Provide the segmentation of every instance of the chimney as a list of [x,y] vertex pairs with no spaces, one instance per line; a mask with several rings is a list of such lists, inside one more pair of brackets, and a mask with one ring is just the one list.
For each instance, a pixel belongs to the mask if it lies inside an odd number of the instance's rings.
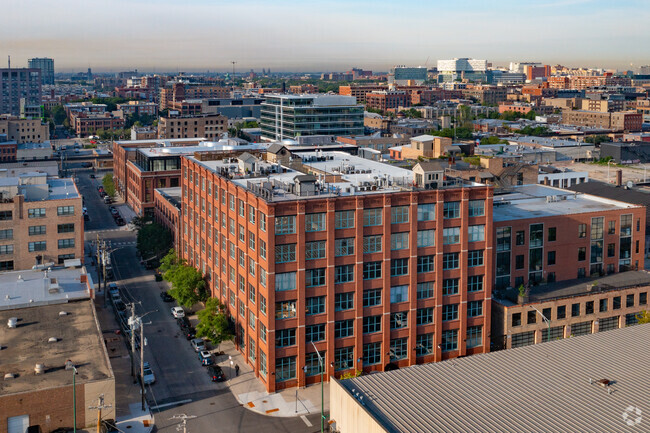
[[618,169],[616,173],[616,186],[620,187],[621,185],[622,187],[622,169]]

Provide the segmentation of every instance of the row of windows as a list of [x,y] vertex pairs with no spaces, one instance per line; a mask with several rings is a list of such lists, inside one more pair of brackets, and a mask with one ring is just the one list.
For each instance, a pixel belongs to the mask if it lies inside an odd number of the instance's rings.
[[[33,208],[28,210],[28,218],[46,218],[46,208]],[[58,206],[57,209],[57,216],[67,216],[74,215],[74,206]],[[11,220],[11,217],[7,218]]]
[[[47,250],[47,241],[38,241],[34,242],[28,242],[28,251],[31,252],[43,251]],[[57,244],[59,249],[74,248],[75,246],[75,241],[74,237],[69,239],[58,239]]]
[[[31,236],[38,235],[46,235],[46,226],[42,225],[40,226],[30,226],[27,233]],[[74,223],[69,223],[67,224],[58,224],[57,229],[57,233],[67,233],[74,232]]]

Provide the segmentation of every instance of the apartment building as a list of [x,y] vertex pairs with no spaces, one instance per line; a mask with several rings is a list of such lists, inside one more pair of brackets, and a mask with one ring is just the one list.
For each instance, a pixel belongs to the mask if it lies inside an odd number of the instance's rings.
[[0,134],[6,134],[8,141],[15,141],[19,144],[26,143],[41,143],[49,140],[50,136],[49,125],[41,121],[41,119],[25,119],[9,115],[0,115]]
[[569,125],[592,127],[606,129],[610,129],[614,131],[641,131],[643,121],[642,114],[633,111],[625,112],[613,112],[577,110],[563,110],[561,123]]
[[484,352],[489,349],[490,307],[492,272],[492,232],[487,228],[492,216],[492,189],[482,184],[445,182],[437,189],[414,188],[414,172],[339,152],[317,151],[302,153],[289,168],[244,154],[237,158],[205,159],[186,155],[182,160],[182,257],[206,274],[212,294],[224,303],[236,325],[236,346],[269,391],[319,382],[318,350],[325,360],[325,378],[349,372],[383,370]]
[[20,115],[20,103],[21,99],[25,99],[25,104],[29,106],[40,105],[42,96],[41,69],[31,68],[0,68],[0,114],[10,114],[16,116]]
[[410,96],[404,91],[374,91],[366,95],[366,108],[378,110],[383,112],[390,111],[396,111],[400,107],[406,107],[410,106]]
[[34,173],[14,177],[3,177],[0,187],[0,265],[0,271],[31,269],[34,265],[61,264],[68,259],[84,259],[83,248],[83,224],[82,199],[72,179],[47,178],[47,173]]
[[523,296],[519,296],[517,300],[509,299],[507,293],[495,293],[492,303],[493,320],[492,325],[492,350],[516,348],[544,342],[617,329],[637,324],[637,314],[648,309],[648,292],[650,288],[650,274],[644,271],[629,271],[589,280],[574,280],[533,287]]
[[160,89],[160,109],[178,110],[178,104],[185,100],[196,99],[219,98],[229,98],[231,95],[231,89],[219,86],[191,85],[181,82],[177,82]]
[[562,281],[591,276],[607,275],[627,270],[643,269],[644,265],[646,211],[645,207],[585,194],[578,194],[557,188],[539,185],[512,186],[512,193],[495,196],[493,219],[495,246],[495,288],[527,286],[548,282]]
[[376,91],[382,91],[387,90],[387,86],[380,84],[375,84],[371,85],[355,85],[339,86],[339,95],[350,96],[355,97],[357,102],[361,104],[366,103],[366,94]]
[[463,89],[462,92],[463,97],[467,99],[472,99],[481,104],[497,104],[507,99],[507,91],[506,87],[492,86],[474,86],[471,88]]
[[197,138],[202,137],[208,140],[215,141],[219,140],[224,132],[228,132],[228,117],[217,114],[202,114],[193,116],[176,116],[160,117],[158,125],[158,139],[170,139]]
[[89,114],[82,112],[77,113],[71,113],[71,125],[78,137],[86,137],[94,134],[101,130],[116,130],[124,127],[124,118],[115,116],[109,113],[97,114]]
[[118,104],[117,109],[122,111],[126,115],[137,115],[141,116],[143,115],[154,116],[158,116],[158,105],[152,102],[138,101],[129,101],[124,104]]
[[47,85],[55,85],[54,74],[54,60],[50,58],[33,58],[28,60],[28,67],[31,69],[39,69],[41,72],[41,76],[42,84]]
[[182,199],[182,187],[175,187],[173,188],[156,188],[154,191],[154,220],[169,230],[172,235],[172,245],[177,251],[181,245],[181,233],[182,223],[181,219]]
[[272,140],[293,139],[297,136],[324,135],[359,135],[363,134],[364,109],[362,105],[357,104],[355,97],[335,95],[302,95],[270,94],[262,105],[260,125],[263,139]]

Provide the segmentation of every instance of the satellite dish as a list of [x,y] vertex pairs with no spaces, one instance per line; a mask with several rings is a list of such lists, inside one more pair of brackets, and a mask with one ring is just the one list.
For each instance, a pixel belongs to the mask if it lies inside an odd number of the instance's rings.
[[627,184],[626,183],[628,189],[629,189],[633,188],[634,184],[632,181],[628,181]]

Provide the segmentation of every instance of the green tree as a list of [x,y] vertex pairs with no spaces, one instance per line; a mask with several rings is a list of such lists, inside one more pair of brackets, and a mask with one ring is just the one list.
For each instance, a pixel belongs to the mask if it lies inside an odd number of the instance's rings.
[[159,223],[154,222],[150,222],[141,225],[138,230],[137,235],[137,248],[141,255],[142,259],[146,261],[151,260],[155,263],[160,259],[160,257],[170,249],[172,242],[172,236],[169,230]]
[[596,145],[598,147],[601,143],[610,141],[609,137],[605,135],[595,135],[593,136],[589,136],[584,139],[585,144],[586,143],[592,143]]
[[638,313],[636,316],[637,319],[639,324],[645,324],[650,323],[650,311],[646,310]]
[[159,269],[160,272],[164,273],[170,270],[179,264],[178,256],[173,248],[169,249],[168,253],[161,259]]
[[233,338],[228,319],[225,306],[216,298],[208,298],[205,304],[205,309],[198,312],[198,316],[199,322],[196,328],[196,336],[202,338],[209,340],[214,345],[218,347],[222,342],[230,340]]
[[62,125],[64,121],[67,118],[65,110],[62,105],[57,105],[52,108],[50,112],[51,119],[54,121],[55,125]]
[[102,184],[104,188],[104,190],[110,197],[114,197],[115,195],[115,187],[112,173],[107,173],[102,179]]
[[188,308],[200,301],[207,299],[206,284],[201,273],[193,267],[189,266],[183,261],[179,261],[164,273],[163,278],[172,284],[172,289],[168,292],[180,304]]
[[508,144],[509,143],[508,141],[504,139],[500,139],[499,137],[495,136],[489,136],[491,137],[486,137],[481,139],[480,144],[483,145]]

